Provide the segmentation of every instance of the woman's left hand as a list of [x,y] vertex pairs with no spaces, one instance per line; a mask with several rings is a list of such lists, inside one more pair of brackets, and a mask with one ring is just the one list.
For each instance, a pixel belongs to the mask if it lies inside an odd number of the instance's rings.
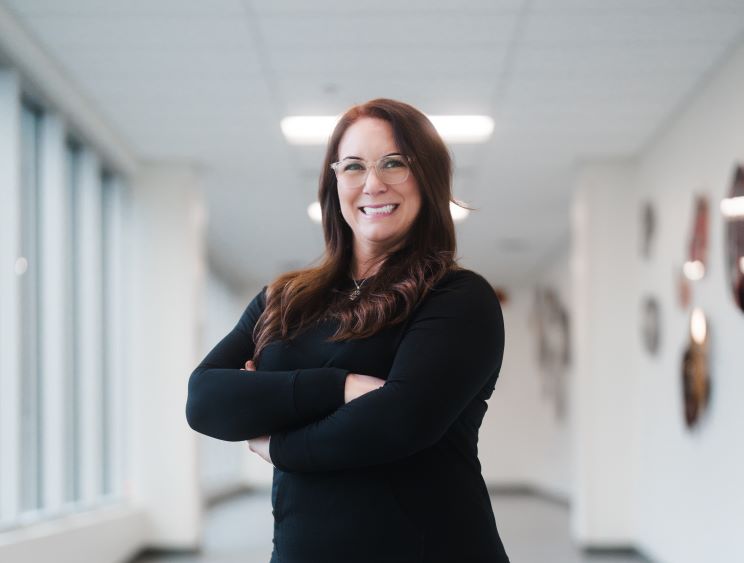
[[[247,441],[250,450],[256,453],[268,462],[272,464],[269,451],[270,435],[264,435]],[[245,368],[240,368],[248,371],[255,371],[255,366],[253,360],[248,360],[245,365]]]

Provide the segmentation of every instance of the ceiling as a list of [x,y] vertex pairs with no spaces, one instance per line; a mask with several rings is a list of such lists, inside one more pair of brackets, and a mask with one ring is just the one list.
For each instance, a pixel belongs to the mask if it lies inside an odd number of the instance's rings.
[[513,286],[535,274],[550,256],[568,243],[572,171],[578,162],[594,158],[631,155],[643,150],[744,36],[744,0],[432,0],[357,2],[342,0],[125,0],[119,2],[95,0],[0,0],[26,26],[142,160],[187,160],[201,164],[209,207],[208,245],[212,267],[230,284],[243,291],[259,287],[283,271],[307,265],[322,254],[322,228],[309,220],[305,209],[315,198],[323,148],[289,146],[280,133],[279,120],[288,114],[338,114],[350,105],[376,97],[392,97],[411,103],[429,114],[490,114],[497,124],[492,140],[480,145],[451,145],[456,164],[454,196],[479,209],[457,226],[460,263],[485,275],[494,285]]

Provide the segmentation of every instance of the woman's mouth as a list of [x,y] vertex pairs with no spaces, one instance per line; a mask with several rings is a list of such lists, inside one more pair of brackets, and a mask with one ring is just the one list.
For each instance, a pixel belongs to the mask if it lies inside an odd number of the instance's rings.
[[389,216],[398,208],[399,204],[387,204],[389,205],[371,207],[367,206],[360,207],[360,209],[365,216],[374,217]]

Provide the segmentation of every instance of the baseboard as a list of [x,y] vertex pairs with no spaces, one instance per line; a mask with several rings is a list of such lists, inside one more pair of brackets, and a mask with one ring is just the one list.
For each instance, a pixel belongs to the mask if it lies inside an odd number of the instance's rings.
[[582,548],[582,552],[588,556],[597,557],[605,557],[614,559],[621,558],[632,558],[639,559],[646,563],[653,563],[653,561],[639,549],[635,547],[588,547]]
[[257,487],[242,483],[237,483],[217,488],[215,488],[205,493],[204,502],[206,508],[210,508],[224,501],[233,499],[235,497],[256,492],[263,491],[265,488]]
[[537,486],[525,484],[510,484],[508,485],[498,484],[487,485],[488,494],[502,496],[525,496],[536,497],[541,499],[563,507],[567,509],[570,508],[570,502],[568,498],[562,495]]
[[[519,496],[535,498],[546,501],[566,509],[570,510],[570,500],[564,496],[537,486],[525,484],[491,484],[486,486],[489,494],[497,496]],[[654,561],[639,548],[635,546],[626,546],[594,546],[582,547],[581,551],[587,555],[599,558],[617,559],[622,557],[639,559],[646,563],[654,563]]]

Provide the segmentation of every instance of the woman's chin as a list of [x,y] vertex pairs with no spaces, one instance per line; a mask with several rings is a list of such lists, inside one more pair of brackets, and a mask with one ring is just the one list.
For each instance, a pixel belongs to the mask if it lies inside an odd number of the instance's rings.
[[366,231],[359,233],[359,232],[354,236],[358,240],[363,241],[365,244],[389,251],[397,247],[405,238],[404,233],[400,233],[399,231],[385,231],[381,230],[374,230]]

